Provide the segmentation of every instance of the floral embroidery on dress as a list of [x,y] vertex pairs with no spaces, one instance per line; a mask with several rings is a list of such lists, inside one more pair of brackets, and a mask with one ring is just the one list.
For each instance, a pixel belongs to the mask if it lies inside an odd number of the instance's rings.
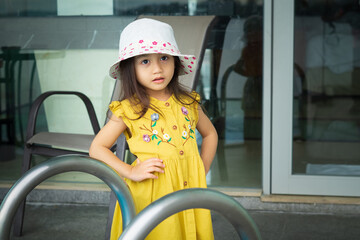
[[146,142],[150,142],[150,136],[148,134],[144,134],[143,136],[143,140]]
[[188,110],[184,107],[182,107],[181,110],[182,112],[185,116],[185,120],[190,123],[188,124],[187,128],[185,123],[183,126],[184,129],[182,133],[182,138],[185,140],[183,144],[183,147],[187,141],[191,138],[194,139],[194,137],[190,134],[194,134],[195,133],[193,129],[192,130],[194,122],[196,121],[190,118],[189,118],[188,114]]
[[[161,135],[157,129],[153,129],[156,127],[158,119],[160,118],[158,113],[153,113],[151,116],[151,120],[149,126],[144,125],[140,127],[140,129],[148,132],[149,133],[143,135],[143,139],[145,142],[156,141],[158,146],[161,143],[166,143],[176,147],[175,145],[170,142],[172,140],[171,136],[167,133],[165,133],[164,128],[161,127]],[[184,116],[185,114],[185,120],[189,123],[183,125],[184,130],[182,132],[182,139],[186,140],[182,143],[183,147],[185,144],[190,138],[195,139],[193,136],[195,133],[193,129],[194,129],[195,120],[192,119],[188,116],[189,112],[187,108],[183,107],[182,106],[181,110]]]
[[156,122],[159,118],[159,114],[157,113],[153,113],[151,116],[151,120],[155,122],[154,125],[155,127],[156,123]]
[[186,115],[188,115],[188,110],[184,107],[181,108],[183,114]]
[[150,136],[149,134],[144,134],[143,136],[143,140],[146,142],[150,142],[151,140],[156,141],[154,140],[158,140],[157,145],[158,145],[163,142],[166,143],[167,143],[175,147],[175,145],[171,143],[170,144],[171,139],[170,135],[164,132],[164,130],[162,127],[161,129],[162,137],[156,129],[152,129],[156,126],[158,119],[159,121],[159,114],[157,113],[153,113],[151,116],[151,120],[150,127],[148,127],[144,124],[139,128],[142,130],[144,130],[150,132]]

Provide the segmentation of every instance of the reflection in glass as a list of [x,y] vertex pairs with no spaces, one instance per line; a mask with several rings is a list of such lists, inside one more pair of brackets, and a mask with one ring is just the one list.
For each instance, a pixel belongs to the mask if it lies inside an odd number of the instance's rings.
[[[261,188],[261,153],[262,131],[262,68],[263,22],[262,11],[254,14],[249,14],[241,18],[232,18],[225,23],[224,36],[220,51],[221,57],[216,48],[212,50],[213,61],[219,65],[218,76],[215,76],[216,81],[214,80],[208,93],[209,99],[208,113],[209,113],[219,134],[219,145],[217,154],[211,174],[211,178],[210,185],[223,186],[254,187]],[[204,82],[204,86],[209,85]]]
[[296,66],[294,72],[294,102],[293,106],[294,112],[293,141],[293,174],[360,176],[360,150],[359,146],[360,138],[360,12],[359,5],[353,1],[328,1],[305,4],[305,1],[296,1],[295,18],[295,39],[294,60]]
[[[100,7],[98,1],[89,1],[85,4],[74,1],[39,0],[29,1],[25,4],[21,1],[0,1],[0,61],[0,78],[6,75],[6,48],[13,47],[20,54],[29,58],[15,64],[13,94],[14,100],[5,96],[4,84],[0,85],[1,93],[1,116],[5,116],[5,109],[11,110],[15,115],[15,131],[2,124],[0,146],[0,180],[14,181],[20,176],[23,146],[30,103],[43,92],[51,90],[73,90],[82,92],[89,96],[95,107],[100,123],[104,122],[105,114],[114,83],[107,75],[107,69],[118,56],[118,39],[120,30],[139,15],[216,15],[216,22],[212,27],[197,89],[201,93],[207,112],[214,123],[220,135],[220,144],[208,180],[209,186],[250,187],[261,188],[261,182],[262,68],[262,40],[263,0],[227,1],[173,0],[169,1],[149,0],[105,0]],[[42,109],[38,122],[38,128],[52,131],[90,133],[91,129],[86,129],[87,114],[84,110],[63,114],[54,110],[56,106],[66,109],[69,104],[77,104],[71,98],[67,101],[55,99]],[[86,182],[89,178],[63,176],[60,181]],[[7,129],[12,131],[15,141],[8,142]],[[11,150],[13,154],[4,160],[2,153]],[[12,100],[11,106],[5,108],[5,101]],[[47,158],[39,158],[32,162],[38,163]],[[66,121],[61,119],[69,117]]]

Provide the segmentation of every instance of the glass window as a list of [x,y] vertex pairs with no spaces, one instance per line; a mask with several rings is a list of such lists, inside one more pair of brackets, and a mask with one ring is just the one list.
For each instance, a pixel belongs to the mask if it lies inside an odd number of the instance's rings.
[[[212,68],[209,67],[211,78],[202,78],[202,86],[197,86],[203,89],[207,109],[219,134],[219,145],[217,155],[212,167],[210,184],[216,186],[261,187],[261,154],[262,132],[262,66],[263,24],[262,11],[261,11],[235,18],[220,18],[216,30],[222,32],[215,35],[208,53],[208,58],[212,60]],[[203,70],[207,66],[203,64]]]
[[293,174],[360,176],[360,151],[359,147],[360,137],[360,26],[360,8],[357,1],[335,1],[313,2],[295,1],[295,34],[294,63],[294,93],[293,162]]
[[[89,96],[95,107],[100,124],[104,124],[107,108],[115,81],[107,76],[108,68],[118,56],[118,41],[120,30],[139,15],[217,15],[216,20],[210,34],[197,89],[201,94],[206,111],[216,127],[220,137],[219,147],[208,180],[209,186],[242,187],[261,188],[262,96],[263,0],[228,0],[224,1],[184,0],[159,1],[155,0],[139,1],[105,0],[70,1],[40,0],[23,2],[19,0],[13,1],[0,0],[0,48],[0,70],[1,78],[0,93],[1,126],[0,159],[0,181],[13,181],[19,177],[29,109],[31,102],[43,92],[51,90],[70,90],[82,92]],[[38,130],[44,130],[79,133],[92,133],[86,112],[80,101],[70,98],[63,100],[54,97],[43,106],[38,121]],[[67,181],[80,182],[89,180],[83,177],[65,177]],[[43,161],[44,157],[34,157],[34,164]],[[69,105],[76,110],[70,110]]]

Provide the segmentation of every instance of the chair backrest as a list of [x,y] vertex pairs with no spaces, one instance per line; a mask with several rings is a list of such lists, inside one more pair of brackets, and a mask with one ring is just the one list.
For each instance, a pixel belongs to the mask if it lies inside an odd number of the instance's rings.
[[[194,74],[191,74],[180,76],[180,80],[184,85],[190,89],[193,89],[197,84],[198,79],[200,74],[200,69],[204,56],[209,30],[211,28],[215,18],[215,16],[152,16],[142,15],[137,18],[149,18],[161,21],[167,23],[171,25],[174,31],[175,37],[180,50],[182,53],[196,55],[198,62],[196,70]],[[121,79],[116,80],[115,86],[112,98],[112,100],[118,100],[120,96],[120,83]]]

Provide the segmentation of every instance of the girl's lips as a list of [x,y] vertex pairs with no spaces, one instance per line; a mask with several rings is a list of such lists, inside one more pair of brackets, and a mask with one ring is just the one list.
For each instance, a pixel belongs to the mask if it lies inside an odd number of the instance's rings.
[[164,78],[157,78],[153,80],[153,82],[158,83],[160,83],[164,81]]

